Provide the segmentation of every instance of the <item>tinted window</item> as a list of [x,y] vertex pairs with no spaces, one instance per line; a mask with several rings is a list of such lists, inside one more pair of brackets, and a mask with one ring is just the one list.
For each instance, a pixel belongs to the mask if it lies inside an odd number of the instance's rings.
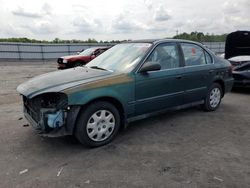
[[96,54],[96,56],[100,55],[100,50],[96,50],[94,53],[95,56]]
[[166,44],[161,44],[157,46],[148,58],[146,62],[146,63],[151,61],[152,62],[156,62],[160,64],[161,65],[161,69],[168,69],[175,68],[179,67],[179,59],[178,50],[176,44],[172,43],[164,43]]
[[181,44],[184,56],[186,66],[190,66],[201,65],[206,64],[206,61],[203,49],[197,45],[193,44],[183,43]]
[[100,53],[103,53],[105,50],[104,49],[100,49]]

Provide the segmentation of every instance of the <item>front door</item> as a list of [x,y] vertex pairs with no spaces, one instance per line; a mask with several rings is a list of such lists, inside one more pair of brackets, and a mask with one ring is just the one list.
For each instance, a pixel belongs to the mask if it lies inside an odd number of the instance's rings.
[[182,104],[183,100],[184,86],[182,82],[183,70],[184,68],[180,66],[180,58],[178,48],[176,43],[162,43],[157,46],[149,56],[145,62],[158,62],[161,66],[161,70],[155,71],[150,71],[146,73],[136,73],[135,98],[136,96],[136,114],[138,115],[155,111],[160,110],[165,108]]

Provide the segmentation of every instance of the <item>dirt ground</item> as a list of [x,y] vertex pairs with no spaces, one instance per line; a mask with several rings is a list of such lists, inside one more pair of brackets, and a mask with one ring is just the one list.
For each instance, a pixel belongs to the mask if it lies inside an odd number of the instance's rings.
[[66,138],[43,138],[36,134],[32,127],[27,125],[27,121],[23,118],[21,98],[16,92],[15,88],[22,82],[36,75],[56,70],[56,65],[51,63],[35,65],[29,64],[16,64],[0,66],[0,168],[0,187],[61,187],[164,187],[219,187],[234,187],[245,188],[250,187],[250,89],[238,90],[226,95],[218,111],[208,113],[195,108],[188,109],[169,113],[132,123],[127,130],[121,132],[111,144],[95,149],[88,149]]

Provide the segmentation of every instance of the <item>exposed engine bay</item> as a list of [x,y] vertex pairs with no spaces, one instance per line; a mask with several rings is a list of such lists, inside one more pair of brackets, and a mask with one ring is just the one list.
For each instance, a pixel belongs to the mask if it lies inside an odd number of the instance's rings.
[[24,108],[25,115],[27,119],[31,122],[32,126],[39,130],[41,130],[45,132],[49,132],[52,129],[60,128],[61,127],[65,124],[65,119],[66,121],[68,107],[67,104],[67,97],[65,94],[61,93],[48,93],[40,95],[39,95],[33,98],[29,99],[27,97],[23,96]]

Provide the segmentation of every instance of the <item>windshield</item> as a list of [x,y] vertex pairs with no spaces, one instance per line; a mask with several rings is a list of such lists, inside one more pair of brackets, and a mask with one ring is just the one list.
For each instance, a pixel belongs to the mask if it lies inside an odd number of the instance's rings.
[[79,55],[88,56],[92,55],[92,53],[98,48],[89,48],[83,51],[84,52],[79,53]]
[[142,58],[151,45],[150,43],[125,43],[123,44],[119,44],[113,47],[102,54],[87,64],[87,67],[97,67],[108,70],[122,72],[128,72],[132,70],[138,63]]

